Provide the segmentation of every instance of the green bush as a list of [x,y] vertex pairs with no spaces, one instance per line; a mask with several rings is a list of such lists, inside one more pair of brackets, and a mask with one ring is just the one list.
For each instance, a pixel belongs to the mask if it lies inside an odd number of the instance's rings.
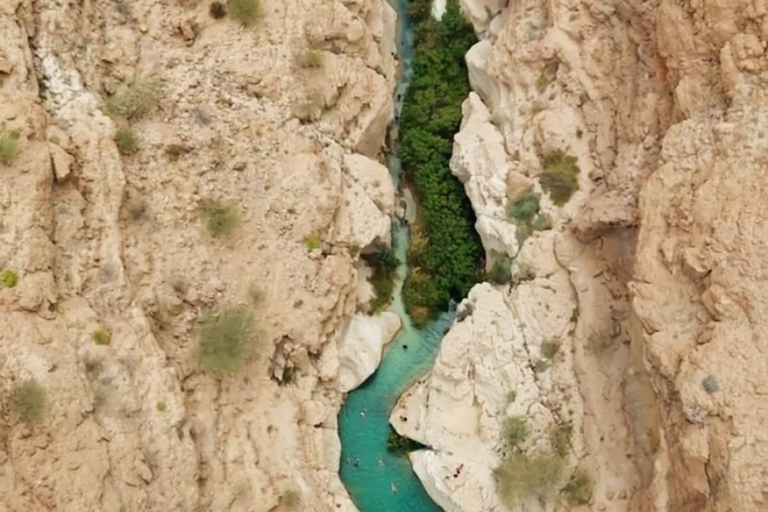
[[449,166],[454,134],[459,130],[462,116],[461,105],[469,93],[468,76],[464,57],[467,51],[476,41],[473,29],[463,18],[457,0],[449,0],[445,14],[439,22],[430,17],[429,1],[418,0],[408,5],[414,21],[415,50],[411,83],[405,96],[400,126],[401,142],[399,153],[403,163],[406,180],[410,182],[420,201],[416,229],[420,231],[423,244],[413,243],[414,234],[412,229],[412,244],[408,254],[411,272],[404,283],[403,296],[406,308],[416,325],[423,325],[453,300],[461,299],[482,276],[483,249],[474,227],[475,217],[462,185],[451,173]]
[[306,51],[303,57],[301,65],[305,68],[318,69],[322,67],[324,61],[323,54],[319,51],[312,49]]
[[561,151],[555,151],[544,156],[543,161],[543,170],[540,180],[542,188],[547,192],[554,203],[558,205],[564,205],[579,187],[578,180],[579,169],[576,158]]
[[530,432],[528,427],[526,418],[519,416],[512,416],[505,419],[502,428],[502,434],[505,441],[513,447],[517,447],[526,440]]
[[158,401],[156,404],[156,410],[159,412],[166,412],[167,410],[167,406],[166,402],[162,401]]
[[260,0],[229,0],[228,5],[230,16],[245,26],[250,26],[259,18],[261,11],[261,4]]
[[209,10],[209,14],[215,19],[221,19],[225,17],[227,13],[226,9],[223,3],[219,1],[215,1],[210,4]]
[[392,299],[394,291],[394,287],[397,274],[397,269],[400,263],[395,254],[395,250],[391,248],[380,253],[373,258],[368,258],[373,268],[373,273],[369,280],[372,285],[374,292],[374,296],[370,301],[369,305],[372,312],[377,313],[381,311],[388,306]]
[[512,278],[510,258],[505,254],[499,256],[495,259],[491,268],[487,275],[488,279],[493,283],[499,285],[509,283]]
[[21,420],[28,423],[40,421],[44,417],[46,406],[46,399],[45,390],[34,380],[29,380],[14,388],[11,393],[10,402],[11,410],[18,415]]
[[495,474],[498,494],[503,504],[512,510],[521,500],[533,497],[543,501],[558,491],[561,487],[566,467],[564,458],[554,455],[537,455],[529,458],[519,453],[514,453],[506,458],[500,467],[496,469]]
[[119,128],[116,134],[114,140],[120,154],[126,156],[134,154],[139,151],[138,144],[138,140],[133,130],[129,127]]
[[20,132],[17,130],[7,130],[0,133],[0,162],[5,163],[9,163],[20,151]]
[[305,246],[308,251],[312,251],[320,249],[322,245],[320,238],[316,235],[309,235],[304,239]]
[[583,505],[589,503],[593,492],[593,482],[590,476],[584,471],[578,468],[573,474],[566,485],[562,490],[562,492],[571,504],[578,505]]
[[551,229],[551,222],[549,218],[545,215],[540,212],[534,219],[531,226],[534,231],[543,231]]
[[227,204],[216,200],[207,199],[202,201],[200,212],[204,225],[209,234],[215,238],[230,236],[240,224],[240,215],[237,207],[231,204]]
[[124,118],[130,120],[134,120],[139,119],[150,113],[158,104],[163,95],[161,87],[159,83],[153,80],[149,80],[136,83],[119,93],[114,94],[105,100],[104,108],[104,112],[111,117],[116,118]]
[[9,269],[7,269],[0,272],[0,287],[7,288],[14,288],[18,283],[19,279],[17,273]]
[[552,360],[556,356],[560,349],[561,344],[561,340],[556,337],[545,340],[542,344],[541,349],[541,356],[548,360]]
[[105,346],[110,344],[111,340],[111,334],[107,331],[103,329],[96,329],[92,334],[92,339],[96,345]]
[[201,322],[199,345],[199,354],[203,367],[210,372],[217,374],[234,374],[240,369],[243,361],[258,340],[254,316],[250,310],[242,307],[227,308],[217,314],[208,314],[204,316]]
[[387,450],[393,453],[402,454],[424,448],[423,445],[411,439],[400,435],[391,428],[387,440]]
[[540,195],[531,191],[521,193],[513,202],[509,204],[507,211],[507,215],[509,219],[517,223],[521,223],[526,224],[532,221],[539,211],[540,205]]

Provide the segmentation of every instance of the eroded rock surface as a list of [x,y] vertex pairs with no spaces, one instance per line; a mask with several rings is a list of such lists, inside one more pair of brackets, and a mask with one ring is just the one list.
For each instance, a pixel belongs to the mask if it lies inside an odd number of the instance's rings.
[[[430,447],[411,455],[416,471],[435,500],[450,511],[518,510],[679,511],[762,511],[768,507],[764,395],[767,340],[763,325],[766,223],[760,195],[765,186],[766,114],[765,84],[768,11],[747,1],[711,3],[665,1],[639,4],[570,1],[511,3],[497,16],[491,2],[462,3],[482,39],[466,56],[474,92],[464,105],[464,123],[455,140],[452,170],[462,180],[478,217],[477,224],[490,264],[501,255],[511,258],[511,286],[477,285],[460,308],[459,319],[446,337],[434,371],[404,396],[391,418],[398,431]],[[563,457],[570,475],[579,469],[590,475],[592,493],[584,505],[567,501],[568,496],[520,497],[515,503],[499,504],[494,471],[512,448],[501,439],[505,419],[523,415],[532,431],[519,449],[529,457],[553,453],[551,425],[572,425]],[[556,152],[574,157],[579,169],[578,188],[563,206],[556,205],[541,184],[547,155]],[[525,191],[541,194],[540,209],[553,227],[520,237],[520,223],[508,218],[507,208]],[[542,359],[544,343],[556,337],[560,346],[555,357]]]
[[[0,130],[19,130],[21,153],[0,166],[0,267],[18,273],[18,286],[0,289],[0,389],[3,405],[15,384],[34,378],[45,388],[48,401],[45,421],[24,425],[4,405],[0,451],[0,509],[10,511],[271,511],[298,497],[302,510],[349,511],[355,510],[338,477],[339,450],[336,418],[341,401],[339,343],[356,306],[358,253],[387,245],[394,198],[388,172],[377,161],[392,110],[394,12],[385,1],[292,0],[262,3],[262,15],[250,29],[229,18],[214,20],[209,14],[209,2],[98,1],[72,4],[55,1],[6,0],[0,6]],[[198,320],[202,312],[242,303],[254,309],[263,339],[238,376],[220,378],[203,373],[195,355]],[[103,113],[104,98],[133,84],[153,82],[163,90],[157,109],[130,123],[140,145],[138,153],[121,157],[113,139],[121,124]],[[203,229],[199,209],[206,198],[224,202],[239,211],[240,226],[230,237],[213,238]],[[303,65],[310,47],[323,54],[320,67]],[[112,334],[109,345],[96,345],[91,334],[101,328]]]

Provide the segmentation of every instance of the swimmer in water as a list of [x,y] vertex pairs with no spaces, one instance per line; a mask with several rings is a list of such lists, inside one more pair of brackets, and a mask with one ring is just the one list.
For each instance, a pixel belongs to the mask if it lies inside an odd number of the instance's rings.
[[356,458],[354,462],[354,467],[359,467],[360,465],[360,459],[358,458]]
[[365,411],[361,411],[360,414],[361,417],[365,417]]
[[398,489],[396,485],[395,485],[393,481],[391,484],[391,491],[393,494],[397,494],[398,493]]
[[381,459],[379,459],[378,462],[379,468],[382,469],[385,467],[385,464],[383,460]]

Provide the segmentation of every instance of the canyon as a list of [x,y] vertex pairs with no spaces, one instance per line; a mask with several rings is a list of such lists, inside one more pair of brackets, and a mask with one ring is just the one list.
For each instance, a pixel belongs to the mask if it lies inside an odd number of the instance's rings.
[[[214,14],[210,2],[194,0],[5,0],[0,6],[0,132],[15,150],[0,159],[0,272],[0,390],[0,509],[10,511],[357,511],[339,476],[341,452],[337,417],[347,394],[372,376],[402,323],[391,311],[372,316],[369,258],[391,245],[392,218],[404,214],[390,172],[383,164],[398,82],[395,10],[384,0],[262,0],[258,19],[250,26]],[[768,149],[768,4],[759,0],[598,0],[459,0],[480,41],[465,56],[471,87],[449,165],[471,201],[490,277],[496,267],[508,276],[476,284],[460,304],[431,371],[400,397],[389,418],[396,432],[425,446],[408,457],[431,499],[447,512],[599,511],[748,512],[768,509],[766,280],[768,215],[763,207]],[[248,307],[258,320],[259,342],[236,375],[218,376],[204,371],[195,350],[202,317],[230,306]],[[552,456],[563,464],[549,487],[508,497],[500,484],[505,463]],[[127,152],[116,144],[126,121],[109,114],[109,100],[136,90],[159,91],[152,108],[128,121],[139,148]],[[13,408],[13,389],[32,380],[45,389],[45,419],[24,422]],[[227,206],[238,226],[227,237],[207,233],[203,211],[211,201]],[[575,172],[571,195],[560,197],[564,177],[547,173],[553,161]],[[521,201],[534,199],[539,227],[510,214]],[[510,444],[509,421],[523,421],[525,435]],[[440,18],[447,3],[437,1],[432,14]],[[572,492],[580,474],[587,492]]]

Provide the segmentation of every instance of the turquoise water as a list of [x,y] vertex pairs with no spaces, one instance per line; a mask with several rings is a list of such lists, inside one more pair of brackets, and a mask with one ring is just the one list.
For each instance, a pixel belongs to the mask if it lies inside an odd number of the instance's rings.
[[[453,321],[454,310],[444,313],[424,330],[416,330],[405,313],[402,297],[402,283],[407,271],[406,264],[400,264],[393,303],[390,309],[399,315],[403,323],[403,329],[398,336],[388,347],[378,371],[360,387],[349,395],[339,417],[339,432],[342,446],[340,476],[360,512],[439,512],[443,511],[429,497],[413,471],[407,456],[390,453],[387,449],[387,439],[390,432],[389,415],[399,396],[431,368],[437,355],[441,340]],[[394,0],[393,5],[398,12],[398,49],[402,69],[395,96],[395,115],[399,117],[404,96],[410,79],[413,50],[412,29],[406,13],[407,0]],[[400,220],[394,225],[393,244],[399,260],[405,263],[409,237],[408,227]],[[401,165],[397,155],[397,122],[390,128],[390,146],[392,150],[387,160],[396,185],[400,182]]]

